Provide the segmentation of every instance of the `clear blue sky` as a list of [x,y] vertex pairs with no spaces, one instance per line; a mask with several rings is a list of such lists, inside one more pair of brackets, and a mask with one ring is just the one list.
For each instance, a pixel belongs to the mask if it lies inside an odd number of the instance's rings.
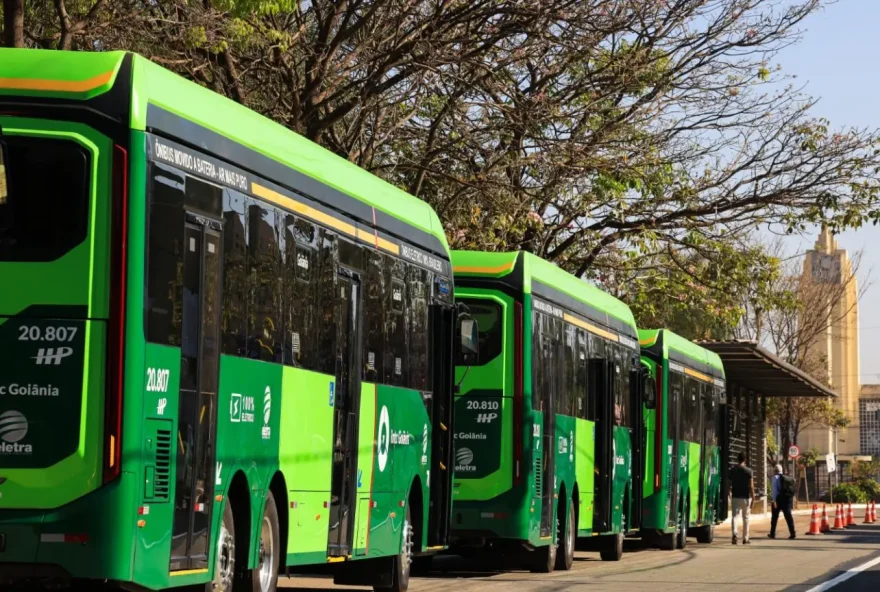
[[[813,113],[827,118],[833,127],[880,128],[880,0],[840,0],[815,14],[802,25],[803,37],[800,42],[781,53],[777,60],[786,72],[797,76],[797,86],[807,83],[805,92],[820,99]],[[861,383],[880,383],[880,307],[876,304],[880,296],[880,227],[864,226],[858,230],[841,233],[837,238],[840,247],[852,252],[863,249],[864,253],[858,280],[862,287],[870,274],[872,284],[859,303],[860,323]],[[817,232],[790,240],[790,250],[801,252],[811,247],[816,239]]]

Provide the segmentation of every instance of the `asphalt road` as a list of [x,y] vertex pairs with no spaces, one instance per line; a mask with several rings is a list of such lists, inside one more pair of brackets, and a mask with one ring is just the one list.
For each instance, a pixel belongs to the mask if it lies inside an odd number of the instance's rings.
[[[796,516],[798,539],[790,540],[783,520],[776,540],[768,540],[769,520],[752,519],[751,546],[731,545],[729,525],[718,527],[713,545],[699,545],[691,538],[685,550],[669,552],[642,548],[639,540],[627,540],[624,559],[617,563],[602,562],[597,553],[578,552],[572,571],[536,574],[520,571],[496,571],[453,557],[437,558],[434,570],[425,577],[413,578],[410,584],[411,592],[495,592],[514,588],[519,592],[577,592],[662,590],[680,592],[773,591],[796,592],[880,592],[880,523],[862,526],[863,512],[856,511],[858,525],[839,533],[817,536],[806,536],[810,517]],[[359,592],[365,588],[333,586],[332,580],[311,577],[279,578],[279,586],[306,592],[329,590],[344,592]],[[865,564],[875,559],[878,563],[865,569]]]

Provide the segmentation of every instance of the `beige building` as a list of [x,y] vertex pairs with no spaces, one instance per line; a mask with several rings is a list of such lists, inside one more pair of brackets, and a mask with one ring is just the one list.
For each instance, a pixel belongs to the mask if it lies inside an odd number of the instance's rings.
[[849,426],[839,431],[836,451],[834,447],[834,435],[831,429],[815,428],[805,430],[797,440],[802,451],[814,446],[821,455],[836,452],[843,461],[860,454],[860,391],[858,297],[857,285],[846,250],[839,248],[836,240],[828,228],[823,228],[814,249],[806,253],[803,272],[807,282],[804,297],[810,299],[808,310],[818,310],[830,300],[831,312],[823,317],[828,319],[824,332],[808,346],[806,358],[810,373],[829,385],[839,395],[832,401],[851,421]]

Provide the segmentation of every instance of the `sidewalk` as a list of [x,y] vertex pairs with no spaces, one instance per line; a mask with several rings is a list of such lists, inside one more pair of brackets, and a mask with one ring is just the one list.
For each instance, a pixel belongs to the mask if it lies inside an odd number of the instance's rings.
[[[793,516],[811,516],[813,503],[800,502],[801,509],[791,511]],[[765,513],[752,512],[750,516],[750,522],[754,523],[757,522],[769,521],[773,514],[769,511]],[[825,505],[828,518],[832,523],[834,518],[834,508],[838,504],[816,503],[819,515],[821,516],[822,506]],[[854,513],[859,510],[863,511],[859,514],[864,517],[864,511],[867,504],[853,504],[852,506]],[[717,526],[725,526],[729,527],[732,514],[729,510],[727,519]],[[848,508],[848,503],[844,505]]]

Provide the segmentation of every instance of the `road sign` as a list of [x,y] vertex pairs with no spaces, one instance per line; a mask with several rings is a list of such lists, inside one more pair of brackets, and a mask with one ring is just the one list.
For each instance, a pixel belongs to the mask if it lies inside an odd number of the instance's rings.
[[792,459],[797,459],[800,455],[800,451],[798,447],[799,446],[793,445],[789,447],[789,458]]
[[826,454],[826,463],[827,473],[831,473],[836,471],[836,467],[835,458],[833,454]]

